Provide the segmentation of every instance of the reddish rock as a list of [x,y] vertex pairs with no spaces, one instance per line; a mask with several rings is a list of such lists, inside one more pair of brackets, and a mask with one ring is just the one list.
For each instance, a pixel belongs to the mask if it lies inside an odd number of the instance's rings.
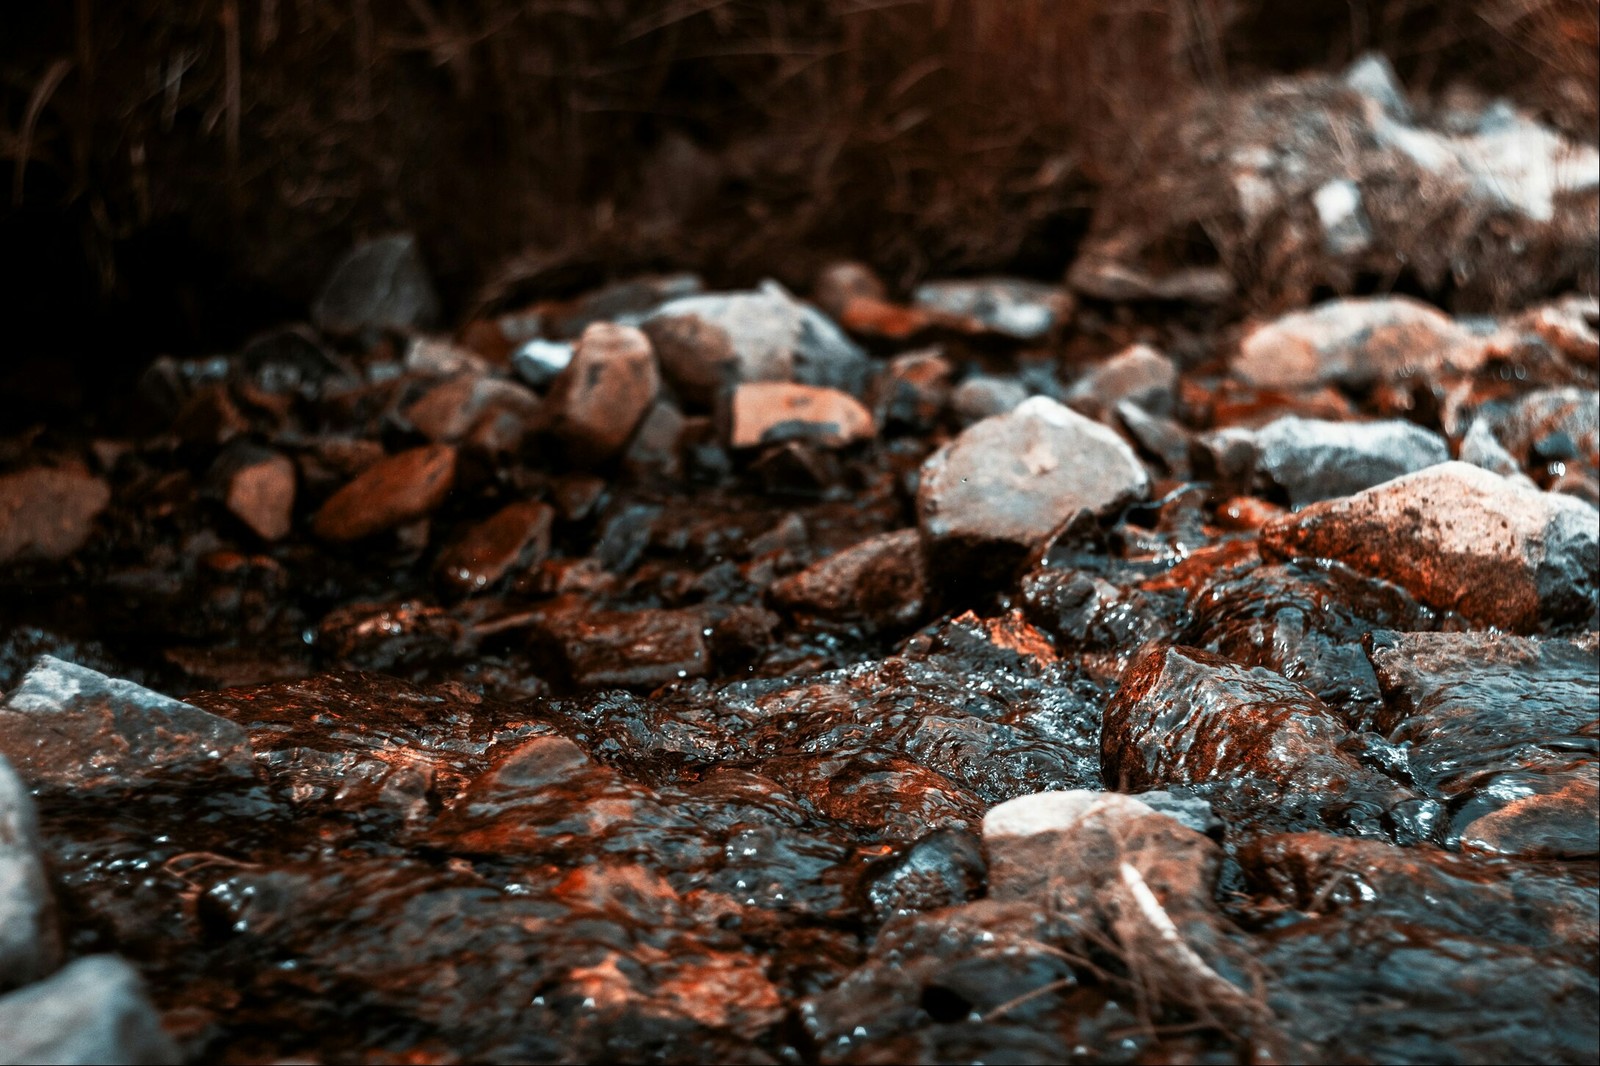
[[576,458],[589,462],[603,461],[621,450],[657,396],[660,378],[650,341],[638,329],[597,323],[586,328],[578,343],[571,363],[556,378],[547,399],[551,432],[561,439]]
[[818,276],[814,289],[814,298],[820,308],[835,319],[842,319],[845,311],[852,301],[861,298],[884,300],[887,294],[884,284],[867,265],[852,261],[840,261],[825,266]]
[[954,367],[937,349],[921,349],[899,355],[890,360],[874,381],[871,393],[873,411],[880,425],[900,424],[922,432],[932,427],[948,400]]
[[240,464],[227,475],[225,503],[229,510],[262,539],[268,541],[280,540],[290,532],[296,488],[296,472],[294,463],[282,454],[264,450]]
[[406,409],[405,414],[418,431],[434,442],[459,443],[484,419],[503,413],[525,423],[531,420],[539,405],[538,397],[521,385],[494,377],[461,375],[437,385]]
[[446,498],[454,484],[456,453],[452,446],[441,444],[411,449],[381,460],[347,484],[325,503],[313,521],[313,533],[325,540],[342,542],[358,540],[427,516]]
[[871,413],[850,395],[836,389],[778,382],[759,382],[740,385],[733,394],[729,442],[732,447],[743,448],[795,440],[804,440],[830,447],[838,447],[874,436],[876,429]]
[[1171,359],[1147,345],[1138,344],[1128,348],[1089,370],[1073,386],[1067,396],[1068,405],[1093,417],[1104,418],[1122,401],[1131,401],[1152,414],[1168,415],[1175,405],[1178,383],[1178,371]]
[[582,687],[631,686],[656,686],[672,681],[707,675],[710,665],[705,636],[706,624],[702,612],[687,610],[593,611],[577,604],[572,609],[555,612],[543,619],[540,630],[561,661],[572,684]]
[[0,477],[0,565],[14,561],[65,559],[78,551],[90,539],[95,521],[111,501],[109,488],[103,481],[76,467],[55,469],[39,467]]
[[436,569],[440,581],[457,593],[467,595],[482,591],[494,585],[513,567],[530,568],[539,565],[548,554],[554,510],[549,504],[531,501],[510,503],[492,516],[475,525],[440,554]]
[[1342,499],[1321,502],[1263,527],[1260,543],[1264,554],[1278,558],[1332,558],[1369,575],[1393,581],[1433,608],[1456,611],[1478,623],[1526,632],[1547,624],[1588,617],[1595,609],[1600,561],[1600,516],[1592,506],[1570,497],[1528,489],[1467,463],[1451,462],[1433,466]]
[[874,536],[773,584],[769,593],[774,603],[786,609],[840,619],[860,619],[879,626],[901,625],[914,621],[923,611],[925,582],[919,533],[914,528]]

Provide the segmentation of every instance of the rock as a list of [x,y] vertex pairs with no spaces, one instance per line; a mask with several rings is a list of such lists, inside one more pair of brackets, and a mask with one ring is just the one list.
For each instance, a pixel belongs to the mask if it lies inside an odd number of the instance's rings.
[[1595,610],[1600,559],[1600,517],[1593,506],[1568,497],[1527,489],[1467,463],[1449,462],[1409,474],[1344,499],[1325,501],[1263,527],[1260,542],[1263,553],[1278,558],[1334,558],[1361,572],[1395,582],[1432,608],[1456,611],[1476,622],[1524,632],[1546,625],[1590,618]]
[[1500,442],[1493,431],[1491,418],[1480,417],[1474,419],[1460,443],[1459,456],[1460,460],[1504,477],[1526,488],[1537,488],[1533,481],[1524,474],[1520,463]]
[[879,919],[962,904],[982,893],[987,865],[979,842],[970,832],[940,828],[870,865],[863,875],[863,891]]
[[[681,272],[671,274],[643,275],[611,282],[569,301],[549,301],[538,304],[538,315],[549,336],[564,339],[575,339],[592,324],[603,322],[637,327],[649,313],[670,300],[696,295],[703,291],[702,279],[693,273]],[[536,336],[541,330],[537,329],[522,332],[519,341]]]
[[659,397],[641,421],[630,442],[622,460],[624,468],[640,481],[648,481],[653,478],[675,480],[683,476],[682,445],[687,420],[677,405]]
[[1218,494],[1243,494],[1253,486],[1258,459],[1255,436],[1251,430],[1239,427],[1229,427],[1197,434],[1192,440],[1189,457],[1195,476],[1210,481]]
[[1143,270],[1118,260],[1107,248],[1085,251],[1074,260],[1067,277],[1072,290],[1094,299],[1119,302],[1140,301],[1182,302],[1203,305],[1222,304],[1234,296],[1236,287],[1231,274],[1220,268],[1188,267],[1162,272]]
[[371,465],[326,501],[313,520],[313,532],[325,541],[346,542],[362,539],[427,516],[446,499],[455,482],[456,449],[449,444],[436,444],[403,451]]
[[725,389],[746,382],[792,381],[795,367],[795,347],[802,331],[801,306],[779,292],[754,292],[692,296],[667,302],[641,324],[660,357],[662,373],[686,400],[705,406],[711,405]]
[[774,282],[763,283],[763,290],[783,295],[799,308],[799,332],[795,341],[793,363],[793,380],[800,384],[837,389],[859,397],[863,392],[872,367],[865,352],[848,337],[835,322],[810,305],[800,303]]
[[702,613],[690,610],[592,611],[580,608],[552,613],[540,624],[540,637],[552,646],[573,685],[585,688],[627,686],[653,687],[673,681],[702,676],[711,670]]
[[585,462],[601,462],[619,453],[654,401],[660,385],[660,376],[649,339],[637,329],[600,323],[587,327],[577,343],[572,361],[552,383],[548,399],[550,431],[561,439],[574,456]]
[[1175,406],[1178,380],[1177,368],[1171,359],[1147,345],[1139,344],[1126,349],[1090,370],[1071,387],[1066,398],[1068,405],[1089,416],[1103,419],[1121,402],[1130,401],[1151,414],[1162,416],[1171,414]]
[[878,423],[883,426],[902,426],[918,431],[931,430],[948,399],[954,367],[936,348],[929,348],[903,353],[892,358],[880,371],[871,387],[871,406]]
[[461,375],[435,386],[405,410],[405,416],[417,430],[434,443],[459,443],[482,421],[503,412],[519,423],[525,424],[531,421],[539,406],[537,397],[521,385],[494,377]]
[[1020,341],[1040,340],[1065,323],[1072,313],[1073,303],[1070,294],[1057,286],[1013,278],[995,277],[970,280],[932,281],[918,286],[913,295],[913,304],[920,309],[970,320],[974,331],[989,331]]
[[951,554],[986,557],[983,570],[1013,562],[1044,542],[1055,529],[1080,511],[1103,516],[1147,495],[1149,483],[1147,472],[1127,444],[1113,431],[1045,397],[1032,397],[1011,412],[976,423],[922,464],[917,499],[919,522],[926,543],[941,559],[933,560],[937,571]]
[[1029,397],[1026,387],[1016,380],[980,374],[968,378],[955,388],[949,396],[948,407],[964,427],[987,418],[1012,411]]
[[909,624],[923,612],[925,584],[919,533],[913,528],[874,536],[772,584],[769,591],[772,602],[788,610],[838,619],[860,619],[882,629]]
[[1411,423],[1397,420],[1365,423],[1324,421],[1290,416],[1275,421],[1255,432],[1257,471],[1287,493],[1291,504],[1298,509],[1316,501],[1349,495],[1415,471],[1450,460],[1448,444],[1441,437]]
[[224,502],[229,511],[261,539],[270,542],[281,540],[291,532],[297,480],[295,464],[288,457],[269,449],[251,446],[224,451],[213,468],[213,478],[221,481]]
[[491,588],[512,569],[530,569],[539,565],[549,552],[554,510],[548,503],[519,501],[507,505],[488,518],[474,525],[440,553],[436,568],[438,579],[458,595],[471,595]]
[[1257,1040],[1279,1039],[1269,1010],[1249,993],[1253,971],[1246,950],[1217,908],[1213,896],[1223,856],[1214,841],[1128,795],[1074,791],[1024,795],[995,807],[983,819],[983,838],[990,865],[990,898],[997,901],[1024,900],[1064,917],[1069,930],[1068,950],[1082,951],[1091,944],[1114,945],[1115,954],[1137,967],[1151,995],[1172,1004],[1202,1004],[1237,1024],[1251,1027]]
[[849,394],[836,389],[779,382],[753,382],[737,386],[732,397],[729,444],[736,449],[796,440],[808,441],[828,447],[839,447],[873,437],[876,429],[871,413]]
[[142,979],[128,963],[110,954],[82,957],[47,979],[0,997],[0,1063],[82,1064],[125,1063],[134,1066],[175,1066],[185,1060],[162,1027],[160,1015],[147,997]]
[[468,643],[462,622],[440,607],[410,600],[394,601],[355,601],[329,611],[316,626],[316,643],[326,657],[346,668],[392,672],[457,658],[465,653]]
[[825,266],[819,274],[813,290],[815,301],[822,311],[836,320],[842,320],[852,301],[859,299],[883,301],[888,297],[884,282],[867,265],[852,261],[840,261]]
[[424,336],[412,338],[406,349],[403,364],[408,372],[431,377],[452,378],[460,375],[481,376],[489,374],[491,363],[470,346],[460,346],[447,340]]
[[1293,391],[1333,384],[1360,391],[1378,382],[1414,377],[1435,380],[1447,373],[1469,373],[1482,363],[1486,350],[1484,342],[1437,309],[1405,296],[1339,299],[1253,327],[1245,334],[1231,366],[1234,376],[1255,387]]
[[576,346],[571,342],[546,340],[539,337],[524,342],[511,356],[511,365],[515,374],[528,385],[536,389],[543,389],[550,385],[572,361]]
[[1249,668],[1213,654],[1182,646],[1157,644],[1147,647],[1125,671],[1118,692],[1106,708],[1102,737],[1102,772],[1107,782],[1137,792],[1177,785],[1196,785],[1254,779],[1284,793],[1338,795],[1346,803],[1366,801],[1385,808],[1410,797],[1410,793],[1360,762],[1354,736],[1335,712],[1310,691],[1264,668]]
[[1406,751],[1408,767],[1419,788],[1447,802],[1451,811],[1450,837],[1466,849],[1536,858],[1600,855],[1600,824],[1593,813],[1600,798],[1600,762],[1588,738],[1600,728],[1600,677],[1596,676],[1594,648],[1567,641],[1478,633],[1400,633],[1381,630],[1368,637],[1368,653],[1385,701],[1374,726]]
[[1558,464],[1587,470],[1592,475],[1600,470],[1600,393],[1593,389],[1565,387],[1535,390],[1519,398],[1502,412],[1485,412],[1474,424],[1489,421],[1494,437],[1528,471],[1541,475]]
[[27,787],[5,758],[0,755],[0,992],[44,978],[60,965],[62,951],[55,906],[41,855],[37,811]]
[[360,243],[337,263],[312,307],[312,321],[322,332],[336,336],[352,337],[367,331],[407,332],[431,324],[439,313],[439,304],[413,235],[403,234]]
[[232,723],[124,680],[113,679],[84,667],[43,654],[0,706],[0,751],[30,788],[88,789],[120,786],[133,787],[186,775],[232,774],[249,776],[253,771],[249,739]]
[[1181,425],[1171,419],[1151,414],[1144,408],[1130,400],[1123,400],[1116,404],[1111,412],[1133,441],[1143,452],[1159,461],[1167,472],[1177,477],[1185,476],[1189,469],[1188,463],[1193,443],[1191,434]]
[[67,558],[79,551],[92,536],[96,519],[107,507],[112,496],[105,482],[79,468],[54,468],[36,467],[0,477],[0,564],[31,560],[57,561]]

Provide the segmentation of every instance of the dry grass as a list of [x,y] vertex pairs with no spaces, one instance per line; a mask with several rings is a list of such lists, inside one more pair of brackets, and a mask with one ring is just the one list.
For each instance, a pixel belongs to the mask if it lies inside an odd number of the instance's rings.
[[1280,7],[1237,0],[691,0],[359,0],[337,5],[301,0],[77,0],[76,4],[8,5],[0,31],[0,148],[10,186],[1,202],[74,211],[103,287],[116,287],[122,243],[174,218],[248,275],[304,300],[334,254],[355,236],[400,227],[416,229],[456,305],[482,282],[486,266],[522,252],[513,276],[528,289],[574,288],[609,273],[672,263],[733,283],[767,271],[802,286],[822,259],[843,253],[871,260],[901,284],[931,272],[1020,269],[1048,276],[1061,270],[1085,224],[1093,188],[1137,166],[1145,148],[1132,133],[1173,100],[1270,70],[1339,63],[1369,45],[1388,49],[1413,88],[1433,89],[1458,74],[1518,92],[1571,128],[1593,127],[1597,10],[1592,0],[1485,0],[1454,6],[1404,0],[1310,3],[1297,26],[1283,26]]

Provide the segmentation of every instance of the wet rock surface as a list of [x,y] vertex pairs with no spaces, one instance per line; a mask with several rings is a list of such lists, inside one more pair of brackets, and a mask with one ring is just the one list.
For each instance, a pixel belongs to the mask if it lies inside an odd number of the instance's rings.
[[[0,442],[0,1060],[286,1062],[1592,1062],[1600,1051],[1597,562],[1594,314],[1584,294],[1472,319],[1406,296],[1361,297],[1244,318],[1220,266],[1165,273],[1096,244],[1072,272],[1081,308],[1055,283],[984,277],[897,291],[857,264],[830,268],[809,303],[777,285],[710,293],[690,275],[650,276],[488,312],[452,338],[418,331],[434,309],[414,246],[361,251],[339,267],[309,325],[263,333],[235,357],[156,361],[139,385],[133,422],[23,429]],[[1389,229],[1371,170],[1301,190],[1332,287]],[[1369,68],[1334,99],[1335,124],[1377,100],[1395,129],[1480,141],[1494,130],[1433,131]],[[1293,169],[1245,155],[1240,190],[1271,209]]]

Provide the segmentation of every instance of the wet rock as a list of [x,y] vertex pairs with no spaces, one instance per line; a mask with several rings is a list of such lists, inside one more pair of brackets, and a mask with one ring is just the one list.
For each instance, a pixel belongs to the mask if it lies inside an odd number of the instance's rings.
[[541,638],[551,645],[572,684],[579,687],[629,686],[649,687],[706,674],[711,666],[705,639],[705,624],[700,612],[688,610],[590,611],[579,609],[554,613],[541,624]]
[[997,277],[984,279],[927,282],[917,287],[913,299],[916,307],[960,319],[970,319],[974,330],[990,331],[1020,341],[1040,340],[1071,317],[1073,306],[1070,294],[1056,286],[1018,279]]
[[883,629],[911,623],[923,612],[925,592],[925,579],[919,533],[914,528],[875,536],[821,561],[804,570],[774,583],[769,592],[772,602],[788,610],[838,619],[860,619]]
[[1394,581],[1431,607],[1456,611],[1477,622],[1525,632],[1546,625],[1589,618],[1595,610],[1600,552],[1600,519],[1592,506],[1564,496],[1528,490],[1472,465],[1453,461],[1410,474],[1341,500],[1325,501],[1262,528],[1262,552],[1278,558],[1332,558],[1364,573]]
[[1416,376],[1433,379],[1447,372],[1466,373],[1478,367],[1486,353],[1484,343],[1439,310],[1406,297],[1379,297],[1333,301],[1256,326],[1246,333],[1232,362],[1232,372],[1246,383],[1262,388],[1297,390],[1332,384],[1360,391],[1378,382]]
[[549,552],[555,510],[547,504],[531,501],[519,501],[507,505],[488,518],[472,526],[441,552],[435,567],[439,580],[457,595],[471,595],[494,587],[512,568],[523,570],[538,566]]
[[0,704],[0,751],[30,788],[79,789],[134,787],[160,780],[186,776],[251,774],[251,748],[244,732],[232,723],[139,686],[47,655],[41,656],[20,683]]
[[1055,636],[1060,647],[1077,651],[1128,652],[1139,647],[1163,631],[1158,606],[1137,590],[1125,590],[1085,571],[1041,567],[1026,573],[1018,589],[1026,618]]
[[948,400],[954,366],[935,349],[922,349],[895,356],[882,370],[873,385],[871,401],[872,409],[880,425],[926,430],[932,427]]
[[325,502],[313,520],[312,531],[323,540],[342,542],[359,540],[427,516],[443,502],[455,484],[456,450],[448,444],[437,444],[404,451],[374,463]]
[[224,502],[229,511],[261,539],[270,542],[281,540],[291,532],[298,474],[293,461],[280,453],[260,447],[245,447],[224,453],[213,466],[212,477],[220,482]]
[[1240,862],[1251,889],[1291,905],[1307,915],[1382,915],[1413,926],[1528,947],[1581,962],[1592,961],[1600,944],[1600,899],[1574,882],[1537,865],[1508,863],[1428,848],[1396,848],[1383,842],[1315,833],[1262,837],[1239,849]]
[[67,1064],[126,1063],[135,1066],[167,1066],[184,1061],[178,1049],[162,1028],[160,1015],[147,997],[142,979],[130,965],[112,955],[92,955],[75,961],[47,979],[0,997],[0,1061],[11,1063],[52,1063]]
[[1287,493],[1291,504],[1298,508],[1317,501],[1353,494],[1405,474],[1450,460],[1448,445],[1441,437],[1411,423],[1395,420],[1369,423],[1331,422],[1290,416],[1277,420],[1255,432],[1258,472]]
[[548,399],[550,430],[563,441],[574,456],[585,462],[600,462],[619,453],[655,400],[661,379],[649,339],[635,328],[596,323],[586,329],[577,344],[572,361],[552,383]]
[[948,407],[964,427],[989,417],[1007,413],[1019,406],[1029,397],[1024,384],[1012,379],[979,374],[966,379],[950,393]]
[[1223,856],[1215,842],[1131,797],[1114,793],[1056,792],[1020,797],[991,810],[984,820],[983,836],[990,863],[990,897],[996,901],[1027,900],[1065,917],[1069,950],[1084,951],[1092,944],[1111,944],[1160,1002],[1176,1007],[1207,1010],[1251,1030],[1254,1041],[1284,1044],[1269,1010],[1251,992],[1257,975],[1247,952],[1216,907],[1213,895]]
[[1594,815],[1600,800],[1600,764],[1594,736],[1600,732],[1600,678],[1595,671],[1595,648],[1567,641],[1475,633],[1399,633],[1379,630],[1368,639],[1368,651],[1385,699],[1375,727],[1406,749],[1408,770],[1421,789],[1448,802],[1451,840],[1473,850],[1534,858],[1600,855],[1600,826]]
[[432,818],[439,802],[452,798],[488,765],[487,753],[497,739],[510,739],[522,730],[509,728],[505,709],[449,685],[423,689],[385,676],[346,672],[287,682],[246,686],[193,695],[194,702],[249,734],[259,763],[303,815],[333,808],[370,818],[384,812],[408,819]]
[[316,645],[333,661],[346,667],[390,671],[417,667],[457,657],[466,651],[467,636],[461,622],[441,608],[411,601],[393,602],[358,601],[333,609],[316,625]]
[[79,468],[35,468],[0,477],[0,565],[16,561],[66,559],[81,549],[92,536],[96,520],[110,503],[111,493],[106,483]]
[[[1345,804],[1372,804],[1372,815],[1412,797],[1409,791],[1361,763],[1356,739],[1334,711],[1305,688],[1265,669],[1246,667],[1206,652],[1178,646],[1152,645],[1125,672],[1119,692],[1107,706],[1102,737],[1102,771],[1107,781],[1134,792],[1166,787],[1253,779],[1283,793],[1338,795]],[[1331,804],[1327,816],[1337,816]]]
[[985,571],[1021,557],[1044,541],[1057,527],[1081,511],[1103,516],[1147,494],[1149,477],[1131,449],[1114,432],[1049,399],[1035,396],[1008,414],[977,422],[922,465],[917,497],[919,524],[939,568],[953,555],[986,556]]
[[470,433],[479,422],[502,413],[521,424],[529,423],[538,407],[537,397],[518,384],[492,377],[461,375],[435,386],[405,410],[405,416],[421,435],[436,443],[458,443]]
[[864,872],[862,890],[874,912],[880,919],[963,904],[981,894],[985,886],[987,865],[979,840],[970,833],[957,830],[943,829],[934,831],[876,861]]
[[1592,476],[1600,464],[1600,391],[1573,387],[1536,390],[1521,397],[1502,412],[1486,412],[1488,421],[1496,440],[1530,472],[1539,476],[1559,463],[1563,471],[1570,466],[1586,469]]
[[576,346],[572,342],[547,340],[540,338],[535,338],[525,342],[512,354],[511,365],[514,372],[523,382],[536,389],[545,389],[571,364]]
[[1153,415],[1170,415],[1175,406],[1178,380],[1177,368],[1171,359],[1147,345],[1139,344],[1126,349],[1085,373],[1067,393],[1066,402],[1075,409],[1089,416],[1104,419],[1120,402],[1129,401]]
[[1353,728],[1370,729],[1384,702],[1363,642],[1374,629],[1416,629],[1434,626],[1437,618],[1398,587],[1357,574],[1343,566],[1307,562],[1257,566],[1244,573],[1230,573],[1194,583],[1188,595],[1189,619],[1181,634],[1181,642],[1212,651],[1244,665],[1266,668],[1311,690]]
[[1460,443],[1459,457],[1461,461],[1490,471],[1527,488],[1537,487],[1522,471],[1521,463],[1497,440],[1490,418],[1475,418]]
[[41,856],[37,812],[29,790],[4,757],[0,757],[0,992],[44,978],[60,965],[62,950],[54,901]]
[[439,314],[439,304],[413,235],[405,234],[364,242],[347,253],[334,268],[312,307],[312,322],[325,333],[337,336],[355,336],[369,330],[404,332],[429,325]]
[[849,394],[835,389],[779,382],[757,382],[737,385],[732,398],[729,444],[736,449],[803,439],[830,447],[839,447],[874,436],[876,429],[871,413]]

